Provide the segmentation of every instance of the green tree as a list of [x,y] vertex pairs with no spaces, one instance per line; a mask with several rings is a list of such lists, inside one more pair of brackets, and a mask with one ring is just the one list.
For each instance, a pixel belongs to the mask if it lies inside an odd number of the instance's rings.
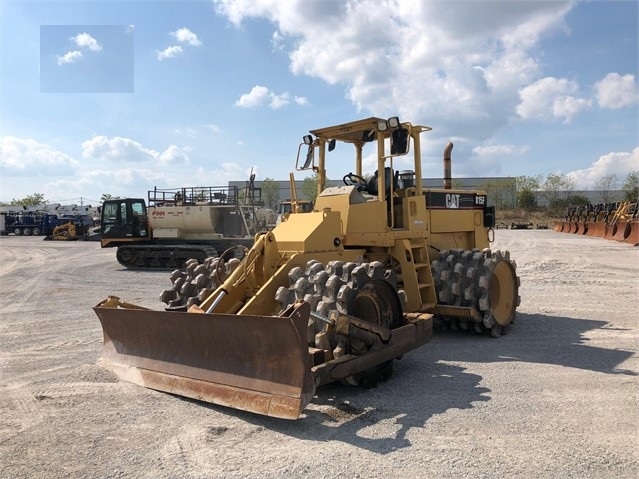
[[546,179],[541,186],[545,197],[551,207],[564,206],[567,200],[575,189],[576,181],[563,174],[558,174],[552,173],[547,175]]
[[528,209],[532,209],[538,207],[536,195],[534,191],[530,189],[526,188],[521,190],[517,192],[517,206],[521,208]]
[[615,173],[612,173],[605,175],[599,179],[594,183],[594,189],[598,191],[604,203],[610,203],[612,200],[612,195],[613,191],[617,189],[618,180]]
[[589,200],[586,196],[580,195],[570,195],[564,200],[563,201],[562,206],[575,205],[579,206],[583,206],[589,204]]
[[489,204],[495,205],[497,209],[503,209],[512,208],[514,205],[516,186],[516,181],[513,179],[497,179],[493,180],[486,180],[480,185],[480,189],[486,192]]
[[49,202],[44,199],[44,195],[40,193],[36,193],[17,200],[13,198],[9,205],[16,206],[27,206],[43,204],[47,204]]
[[631,202],[638,201],[639,197],[639,170],[636,170],[629,173],[626,178],[624,185],[622,187],[624,194],[624,199]]
[[536,192],[540,190],[540,186],[542,182],[542,175],[529,176],[523,175],[516,178],[517,206],[526,209],[536,208],[538,205]]
[[527,176],[523,175],[516,178],[516,186],[518,192],[525,190],[536,191],[540,190],[540,186],[542,183],[543,175]]
[[263,180],[261,187],[261,196],[265,206],[270,209],[277,210],[280,198],[280,192],[279,183],[272,178],[268,177]]
[[[313,173],[313,175],[306,178],[302,181],[301,191],[305,198],[314,201],[316,200],[318,193],[318,189],[319,177],[318,173]],[[326,184],[328,184],[328,179],[326,179]]]
[[105,201],[114,199],[118,199],[121,197],[110,195],[112,194],[103,193],[100,199],[101,204],[102,203]]

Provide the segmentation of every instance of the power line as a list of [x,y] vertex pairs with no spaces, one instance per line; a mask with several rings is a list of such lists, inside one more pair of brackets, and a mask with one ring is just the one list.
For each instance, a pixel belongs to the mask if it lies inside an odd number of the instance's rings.
[[76,198],[60,200],[50,201],[50,203],[58,203],[62,204],[67,203],[75,203],[79,202],[82,205],[86,203],[95,204],[99,205],[103,202],[99,200],[96,200],[84,197],[78,197],[80,198]]

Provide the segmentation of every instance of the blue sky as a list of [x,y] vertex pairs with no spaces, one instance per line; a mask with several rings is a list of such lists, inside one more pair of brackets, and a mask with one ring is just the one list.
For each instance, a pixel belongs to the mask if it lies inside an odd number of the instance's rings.
[[[42,192],[50,202],[98,201],[103,193],[119,196],[144,196],[152,187],[215,186],[248,178],[252,168],[258,179],[286,180],[294,167],[298,144],[307,131],[370,116],[398,116],[404,121],[431,126],[433,131],[423,134],[422,167],[425,177],[442,177],[442,151],[447,141],[454,141],[453,173],[455,177],[567,174],[582,188],[591,188],[601,176],[614,172],[622,183],[630,171],[639,170],[638,107],[638,1],[475,1],[435,0],[307,1],[298,0],[102,1],[5,1],[1,3],[0,90],[0,202]],[[328,165],[328,176],[335,180],[352,170],[352,165],[340,161]],[[369,174],[375,169],[370,158],[364,162]]]

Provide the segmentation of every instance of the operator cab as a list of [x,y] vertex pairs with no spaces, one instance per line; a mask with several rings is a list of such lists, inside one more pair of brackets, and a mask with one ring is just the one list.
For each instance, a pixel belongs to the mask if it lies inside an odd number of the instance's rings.
[[101,236],[103,243],[106,239],[109,243],[115,240],[148,236],[148,220],[146,204],[143,199],[128,198],[124,199],[119,199],[107,200],[103,203],[101,217]]
[[[372,203],[377,202],[384,205],[376,209],[372,207],[371,212],[376,211],[375,215],[386,217],[386,225],[392,229],[402,227],[404,214],[402,210],[408,203],[405,198],[422,194],[422,185],[415,182],[415,177],[421,177],[421,160],[419,138],[420,132],[429,131],[431,127],[401,123],[397,116],[386,119],[372,117],[366,119],[311,131],[309,135],[303,136],[303,142],[299,145],[296,166],[296,170],[312,170],[316,173],[318,197],[324,198],[345,193],[344,187],[326,188],[326,168],[328,152],[335,150],[337,142],[340,146],[346,144],[355,148],[354,169],[341,179],[348,189],[348,204]],[[410,154],[414,157],[415,170],[396,170],[393,164],[396,158]],[[375,173],[371,176],[362,174],[364,159],[370,155],[369,150],[375,151],[377,159]],[[304,144],[308,147],[307,153],[303,155]]]

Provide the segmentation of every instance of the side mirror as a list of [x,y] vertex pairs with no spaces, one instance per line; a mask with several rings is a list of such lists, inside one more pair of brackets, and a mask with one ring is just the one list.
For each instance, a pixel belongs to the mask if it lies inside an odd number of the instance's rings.
[[393,131],[391,141],[391,155],[402,155],[408,153],[408,130],[404,128],[399,128]]
[[306,156],[306,160],[302,168],[303,169],[308,169],[312,166],[314,157],[314,149],[312,145],[309,145],[308,151]]

